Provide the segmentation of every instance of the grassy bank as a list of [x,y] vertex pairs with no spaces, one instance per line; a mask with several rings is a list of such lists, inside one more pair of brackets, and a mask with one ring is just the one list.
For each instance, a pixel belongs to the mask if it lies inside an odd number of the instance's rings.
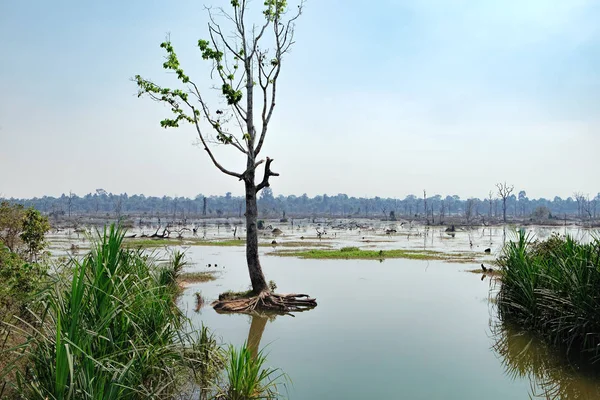
[[498,297],[499,314],[502,320],[511,322],[535,332],[552,344],[572,352],[584,352],[595,362],[600,360],[600,284],[600,240],[597,239],[588,244],[579,243],[572,238],[555,235],[542,242],[534,241],[521,230],[517,241],[508,243],[498,261],[502,270],[503,278]]
[[346,247],[341,249],[322,249],[300,250],[280,250],[269,253],[270,255],[296,257],[310,259],[342,259],[379,260],[397,258],[419,260],[437,260],[455,262],[471,262],[475,261],[475,255],[467,253],[448,253],[429,250],[405,250],[401,249],[385,250],[365,250],[354,247]]

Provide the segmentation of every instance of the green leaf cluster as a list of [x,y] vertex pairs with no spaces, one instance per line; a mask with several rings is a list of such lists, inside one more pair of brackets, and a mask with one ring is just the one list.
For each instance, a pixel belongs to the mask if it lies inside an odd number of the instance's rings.
[[242,99],[243,95],[241,91],[242,90],[235,90],[230,84],[226,83],[225,82],[222,86],[222,92],[226,99],[228,104],[231,105],[237,104]]
[[215,50],[209,47],[209,42],[205,40],[201,39],[198,42],[198,46],[200,49],[202,54],[202,58],[206,60],[213,60],[218,63],[222,62],[223,54],[221,51]]
[[264,3],[265,9],[263,13],[267,19],[267,20],[272,21],[279,18],[286,10],[287,6],[287,0],[266,0]]
[[185,75],[183,70],[180,66],[179,61],[172,45],[169,41],[164,42],[159,46],[167,51],[167,60],[163,64],[163,68],[175,71],[179,79],[184,83],[188,83],[190,79],[187,75]]
[[[165,128],[174,127],[178,127],[181,121],[192,123],[196,122],[194,118],[186,114],[180,106],[179,101],[187,102],[189,98],[189,95],[181,90],[177,89],[164,88],[157,85],[150,81],[143,79],[140,75],[136,75],[134,79],[138,86],[138,97],[140,97],[144,94],[149,94],[154,98],[165,102],[171,105],[171,111],[175,114],[175,118],[167,118],[160,121],[161,127]],[[197,117],[199,115],[199,111],[195,110],[194,111]]]

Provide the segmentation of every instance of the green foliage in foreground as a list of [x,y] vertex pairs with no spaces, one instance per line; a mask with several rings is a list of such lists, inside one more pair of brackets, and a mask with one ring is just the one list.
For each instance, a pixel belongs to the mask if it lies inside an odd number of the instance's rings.
[[[10,394],[19,393],[20,398],[64,400],[87,399],[179,399],[199,392],[202,399],[215,398],[236,399],[274,398],[277,379],[282,375],[274,376],[275,369],[262,368],[265,360],[261,352],[248,358],[248,349],[229,349],[230,363],[226,362],[227,352],[219,346],[214,336],[204,327],[199,331],[192,330],[187,319],[176,306],[175,301],[180,291],[178,285],[185,262],[182,253],[174,252],[166,265],[156,263],[152,257],[138,250],[128,250],[123,246],[124,232],[112,226],[97,239],[88,255],[80,261],[72,260],[66,267],[67,272],[46,278],[49,288],[40,292],[29,309],[28,318],[12,326],[11,341],[15,345],[8,350],[0,348],[0,356],[9,355],[10,363],[0,369],[0,398],[6,394],[4,382],[11,382]],[[0,262],[22,265],[22,261],[13,253],[0,248]]]
[[418,260],[438,260],[458,262],[467,262],[475,260],[471,254],[457,253],[447,253],[428,250],[405,250],[401,249],[385,250],[363,250],[356,247],[346,247],[341,249],[323,249],[301,250],[282,250],[268,253],[272,255],[297,257],[311,259],[354,259],[377,260],[394,258],[398,258]]
[[219,399],[236,400],[273,399],[278,398],[277,386],[277,382],[283,378],[288,378],[279,369],[269,368],[265,367],[266,358],[262,351],[253,354],[251,349],[246,345],[244,345],[238,350],[230,346],[228,362],[225,367],[226,370],[227,382],[222,392],[218,397]]
[[27,376],[19,374],[18,389],[27,399],[106,399],[173,398],[183,382],[192,380],[197,364],[203,363],[199,336],[182,333],[186,320],[174,303],[174,295],[177,291],[175,281],[182,264],[181,257],[176,254],[168,266],[157,267],[148,256],[122,249],[123,232],[112,227],[98,241],[88,256],[81,261],[72,261],[73,276],[68,280],[59,278],[41,300],[43,310],[29,330],[24,330],[23,334],[29,335],[27,343],[21,348],[28,367]]
[[588,244],[579,243],[571,237],[562,237],[554,235],[544,242],[534,241],[521,230],[517,241],[508,243],[498,261],[502,269],[503,277],[498,297],[498,305],[501,318],[538,333],[550,343],[574,351],[583,351],[596,362],[600,356],[600,277],[600,240],[596,239]]

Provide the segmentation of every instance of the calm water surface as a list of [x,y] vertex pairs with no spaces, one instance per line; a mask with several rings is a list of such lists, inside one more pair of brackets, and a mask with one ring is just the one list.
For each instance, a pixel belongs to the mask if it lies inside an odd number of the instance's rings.
[[[512,335],[508,346],[505,335],[495,333],[494,311],[489,302],[490,280],[463,271],[477,266],[430,261],[404,260],[367,261],[341,260],[308,260],[262,256],[262,262],[266,277],[277,282],[279,292],[305,292],[317,298],[320,305],[315,309],[292,317],[282,316],[266,322],[260,345],[267,347],[269,364],[282,368],[294,382],[287,388],[290,399],[527,399],[531,396],[551,393],[538,386],[549,383],[547,377],[530,374],[523,368],[524,373],[515,373],[501,347],[519,355],[525,347],[548,365],[549,356],[519,336]],[[194,293],[200,290],[207,299],[215,299],[222,290],[246,290],[248,279],[243,248],[192,247],[187,252],[195,263],[191,270],[205,270],[208,263],[219,265],[220,279],[188,288],[181,300],[181,305],[197,326],[203,323],[211,328],[224,342],[239,345],[248,339],[252,317],[241,315],[219,315],[207,306],[198,313],[194,312]],[[562,398],[598,398],[597,382],[580,378],[571,370],[569,384],[576,387],[578,396],[563,393]],[[555,365],[554,375],[561,376],[569,374]],[[532,362],[513,356],[512,364]],[[254,329],[260,333],[261,321],[254,320]]]
[[[344,260],[308,260],[269,256],[270,247],[261,248],[263,269],[267,278],[276,281],[280,293],[303,292],[317,298],[319,306],[312,311],[266,321],[243,315],[218,315],[209,305],[195,313],[195,292],[200,291],[209,302],[225,290],[246,290],[249,280],[243,247],[184,247],[191,261],[190,271],[216,270],[207,264],[218,264],[219,279],[187,288],[179,303],[196,327],[206,324],[226,343],[240,345],[249,338],[267,349],[269,365],[284,369],[294,383],[288,386],[288,397],[295,400],[336,399],[556,399],[600,399],[600,380],[565,364],[544,345],[521,333],[499,328],[489,296],[494,283],[464,270],[478,268],[479,264],[454,264],[442,262],[395,259],[382,261]],[[335,248],[341,247],[431,249],[449,252],[473,252],[486,263],[494,259],[514,230],[502,227],[482,228],[447,234],[443,228],[399,227],[396,235],[384,235],[383,230],[390,227],[388,223],[381,223],[374,229],[329,230],[326,243]],[[583,241],[589,240],[591,231],[574,227],[530,227],[529,231],[541,240],[553,232],[568,233]],[[299,241],[301,236],[314,241],[315,225],[280,226],[284,234],[276,238],[278,242]],[[73,243],[86,247],[87,243],[71,235],[53,237],[53,254],[66,254]],[[209,239],[231,238],[231,232],[213,227],[202,233]],[[273,238],[266,234],[260,241],[270,243]],[[491,248],[492,255],[483,254],[484,248]]]

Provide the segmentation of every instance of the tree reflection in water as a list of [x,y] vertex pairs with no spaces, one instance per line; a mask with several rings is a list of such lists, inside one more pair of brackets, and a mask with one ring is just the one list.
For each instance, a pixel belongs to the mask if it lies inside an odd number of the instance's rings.
[[251,322],[247,340],[247,346],[251,353],[253,358],[255,358],[260,350],[260,344],[266,325],[269,320],[274,320],[276,316],[269,316],[262,314],[253,314],[251,318]]

